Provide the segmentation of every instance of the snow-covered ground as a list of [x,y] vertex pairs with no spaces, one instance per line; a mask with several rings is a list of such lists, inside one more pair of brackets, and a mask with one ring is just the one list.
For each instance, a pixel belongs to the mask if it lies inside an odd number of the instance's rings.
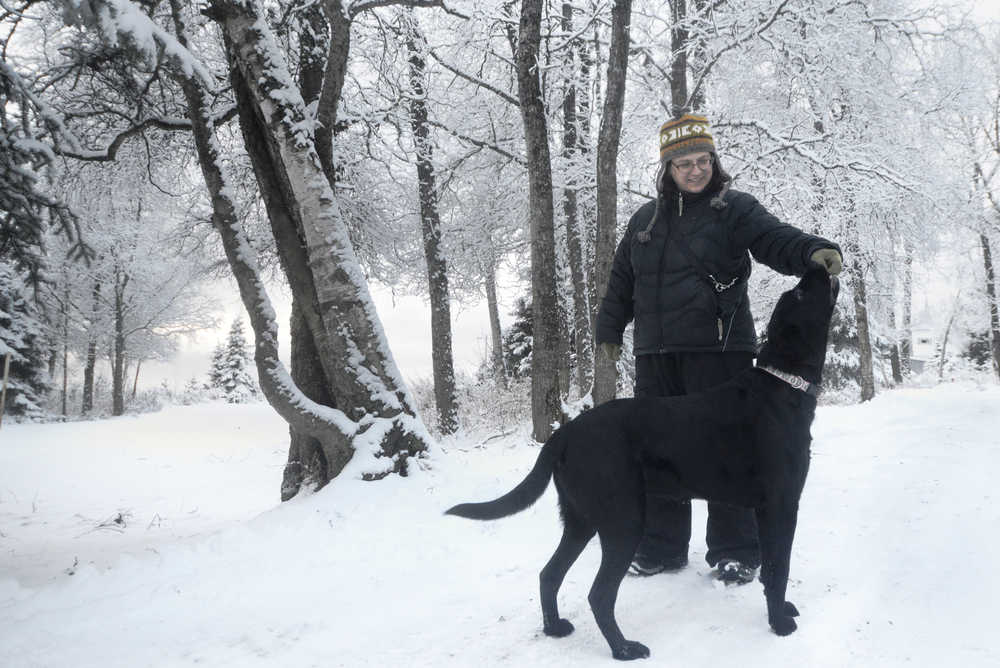
[[[552,639],[542,635],[536,576],[559,538],[553,489],[527,512],[494,523],[479,523],[441,515],[453,503],[491,498],[521,480],[537,454],[525,432],[481,444],[490,434],[449,438],[415,475],[372,483],[342,479],[317,494],[279,505],[277,497],[286,445],[286,427],[267,406],[203,405],[99,422],[43,425],[4,425],[0,433],[0,667],[279,666],[610,666],[613,661],[587,607],[586,596],[600,553],[594,541],[571,571],[560,595],[561,610],[578,628],[569,638]],[[781,639],[768,630],[760,583],[728,590],[714,581],[704,560],[704,505],[697,501],[691,566],[678,574],[625,580],[618,601],[618,618],[627,636],[651,647],[650,666],[998,666],[1000,658],[996,621],[1000,606],[998,473],[1000,469],[1000,388],[954,385],[887,392],[862,406],[820,408],[813,430],[813,462],[801,508],[789,594],[802,613],[797,634]]]

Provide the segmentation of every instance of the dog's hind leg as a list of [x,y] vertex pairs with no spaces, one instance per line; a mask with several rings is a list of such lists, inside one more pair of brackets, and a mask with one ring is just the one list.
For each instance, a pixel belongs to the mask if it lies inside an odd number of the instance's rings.
[[[629,660],[648,657],[650,653],[646,646],[638,642],[625,639],[616,621],[614,611],[620,585],[627,571],[642,535],[642,522],[637,522],[630,526],[618,526],[599,530],[602,549],[602,557],[601,564],[590,591],[588,599],[599,628],[609,644],[614,658],[621,660]],[[636,509],[635,518],[641,517],[640,509]]]
[[563,637],[573,632],[574,628],[569,621],[560,617],[558,612],[557,595],[566,574],[595,533],[594,529],[588,526],[564,508],[563,510],[564,530],[558,547],[540,574],[540,596],[543,618],[543,629],[545,634],[554,637]]

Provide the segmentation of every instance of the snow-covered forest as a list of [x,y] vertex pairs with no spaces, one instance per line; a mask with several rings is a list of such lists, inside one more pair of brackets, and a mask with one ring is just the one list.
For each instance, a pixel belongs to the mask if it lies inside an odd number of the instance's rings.
[[[537,441],[569,413],[631,390],[631,356],[615,365],[593,351],[593,322],[617,238],[631,213],[653,196],[657,130],[663,121],[688,110],[709,116],[726,170],[782,220],[840,243],[846,263],[827,371],[827,403],[860,403],[894,387],[976,375],[996,381],[1000,372],[1000,334],[993,255],[1000,232],[1000,31],[988,3],[903,0],[736,0],[467,2],[462,0],[255,1],[3,0],[0,4],[0,355],[6,360],[4,414],[7,420],[79,420],[217,398],[236,403],[262,397],[291,428],[281,497],[328,483],[350,462],[370,481],[406,472],[442,436],[457,433],[469,420],[530,421]],[[410,388],[403,378],[370,295],[374,286],[426,299],[431,331],[412,333],[431,350],[433,377]],[[183,389],[137,392],[144,363],[170,360],[183,336],[221,331],[212,365]],[[452,309],[477,301],[488,304],[490,340],[477,369],[455,369]],[[750,279],[755,315],[763,320],[787,280],[765,269]],[[238,294],[246,312],[227,334],[210,294],[221,285]],[[291,322],[278,322],[269,294],[276,285],[291,301]],[[280,336],[290,341],[290,355],[280,354]]]
[[[726,589],[709,577],[697,530],[689,568],[675,575],[624,582],[619,617],[676,665],[997,665],[992,619],[1000,581],[991,563],[1000,386],[1000,317],[995,260],[1000,238],[1000,11],[993,0],[197,0],[0,0],[0,664],[14,666],[263,665],[605,665],[610,660],[585,603],[599,551],[592,544],[566,581],[566,610],[580,632],[561,642],[540,635],[536,575],[559,535],[553,491],[516,521],[475,525],[440,516],[453,503],[488,498],[522,477],[554,425],[599,402],[631,394],[635,371],[629,335],[620,362],[594,352],[594,322],[617,242],[633,212],[655,196],[658,127],[684,112],[707,115],[726,171],[782,221],[839,243],[844,261],[790,583],[803,612],[802,629],[788,640],[769,635],[759,586]],[[374,291],[423,300],[429,324],[399,334],[426,347],[432,373],[415,379],[398,363]],[[214,349],[182,387],[143,381],[196,336]],[[748,282],[758,332],[790,279],[758,266]],[[478,345],[458,338],[456,317],[479,304],[488,337],[474,366],[456,364],[455,349]],[[243,306],[235,319],[222,303],[228,294]]]

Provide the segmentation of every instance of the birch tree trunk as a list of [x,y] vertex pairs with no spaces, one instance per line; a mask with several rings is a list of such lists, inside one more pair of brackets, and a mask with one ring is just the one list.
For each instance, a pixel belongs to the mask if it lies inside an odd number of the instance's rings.
[[373,456],[384,461],[370,475],[376,478],[393,471],[405,471],[407,456],[425,451],[429,438],[415,411],[392,357],[329,182],[315,148],[311,120],[266,23],[253,7],[234,0],[216,0],[211,3],[210,15],[222,28],[231,62],[242,77],[267,148],[284,203],[300,233],[315,293],[315,302],[304,300],[301,306],[322,358],[327,378],[334,383],[337,405],[366,433],[367,442],[378,443]]
[[558,357],[559,335],[558,306],[555,291],[556,284],[553,191],[547,124],[539,77],[538,59],[542,12],[542,0],[522,0],[516,56],[518,95],[524,128],[529,187],[529,208],[533,313],[532,380],[532,410],[533,438],[540,442],[546,441],[561,417],[561,405],[558,383]]
[[[609,281],[614,252],[617,223],[617,159],[621,133],[623,104],[625,91],[629,42],[629,23],[631,11],[631,0],[616,0],[612,9],[612,31],[607,74],[606,93],[599,133],[597,157],[597,213],[594,281],[602,297]],[[614,398],[616,392],[617,372],[615,363],[600,354],[595,354],[594,384],[592,393],[595,406]]]
[[442,253],[440,221],[437,190],[433,165],[433,148],[430,138],[426,100],[426,71],[425,60],[416,42],[421,39],[412,18],[405,17],[407,33],[406,41],[409,57],[411,91],[410,106],[410,122],[415,144],[422,233],[431,310],[432,361],[435,398],[438,416],[438,428],[442,434],[452,434],[458,429],[458,413],[454,373],[449,288],[446,261]]
[[[290,322],[290,336],[291,342],[290,371],[294,383],[307,398],[321,405],[336,408],[336,402],[330,392],[318,350],[298,299],[293,298]],[[320,440],[307,433],[299,431],[289,425],[289,450],[281,485],[281,499],[285,501],[295,496],[304,485],[317,489],[323,487],[331,478],[329,461]],[[339,471],[350,456],[349,448],[344,447],[339,460],[334,460],[334,466]]]
[[[332,386],[324,371],[322,357],[311,332],[305,313],[316,308],[302,306],[315,303],[315,292],[305,253],[295,252],[300,250],[298,226],[286,208],[270,160],[263,134],[257,124],[250,95],[237,68],[231,68],[231,78],[241,113],[241,128],[265,203],[272,232],[276,240],[284,239],[284,243],[278,243],[280,260],[288,284],[297,286],[292,292],[292,307],[290,321],[290,370],[293,382],[310,399],[324,406],[337,407]],[[303,9],[301,20],[300,50],[298,68],[300,90],[305,104],[317,103],[322,94],[328,63],[331,59],[331,27],[320,3],[314,3]],[[304,486],[320,489],[330,478],[330,467],[319,440],[290,426],[289,450],[281,487],[282,501],[292,498]],[[331,186],[335,185],[331,133],[321,120],[316,127],[317,152]],[[345,53],[349,48],[349,31],[346,40],[340,42]],[[293,252],[281,252],[290,245]]]
[[[252,6],[233,1],[212,2],[209,13],[221,26],[238,81],[245,86],[244,117],[252,116],[273,170],[261,188],[269,197],[281,196],[288,222],[275,238],[289,268],[313,279],[293,286],[321,359],[323,371],[331,385],[345,392],[335,398],[344,411],[318,404],[301,393],[278,358],[277,326],[252,252],[241,229],[222,167],[211,114],[202,85],[206,76],[181,58],[178,75],[189,109],[200,165],[211,197],[213,226],[219,233],[255,335],[255,360],[264,396],[291,427],[320,441],[329,479],[337,475],[351,458],[357,460],[358,473],[365,479],[377,479],[393,472],[406,473],[410,457],[422,453],[431,439],[415,414],[392,358],[317,153],[301,95],[293,86],[282,56],[266,24]],[[170,1],[180,45],[187,47],[179,0]],[[308,283],[315,289],[311,295],[302,285]],[[292,236],[291,248],[280,248]]]

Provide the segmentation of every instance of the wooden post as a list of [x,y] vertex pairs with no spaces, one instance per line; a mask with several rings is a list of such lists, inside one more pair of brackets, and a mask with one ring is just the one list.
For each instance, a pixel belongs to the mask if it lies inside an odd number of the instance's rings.
[[2,387],[0,390],[0,426],[2,426],[2,420],[4,412],[7,386],[8,382],[11,353],[9,350],[5,353],[4,364]]

